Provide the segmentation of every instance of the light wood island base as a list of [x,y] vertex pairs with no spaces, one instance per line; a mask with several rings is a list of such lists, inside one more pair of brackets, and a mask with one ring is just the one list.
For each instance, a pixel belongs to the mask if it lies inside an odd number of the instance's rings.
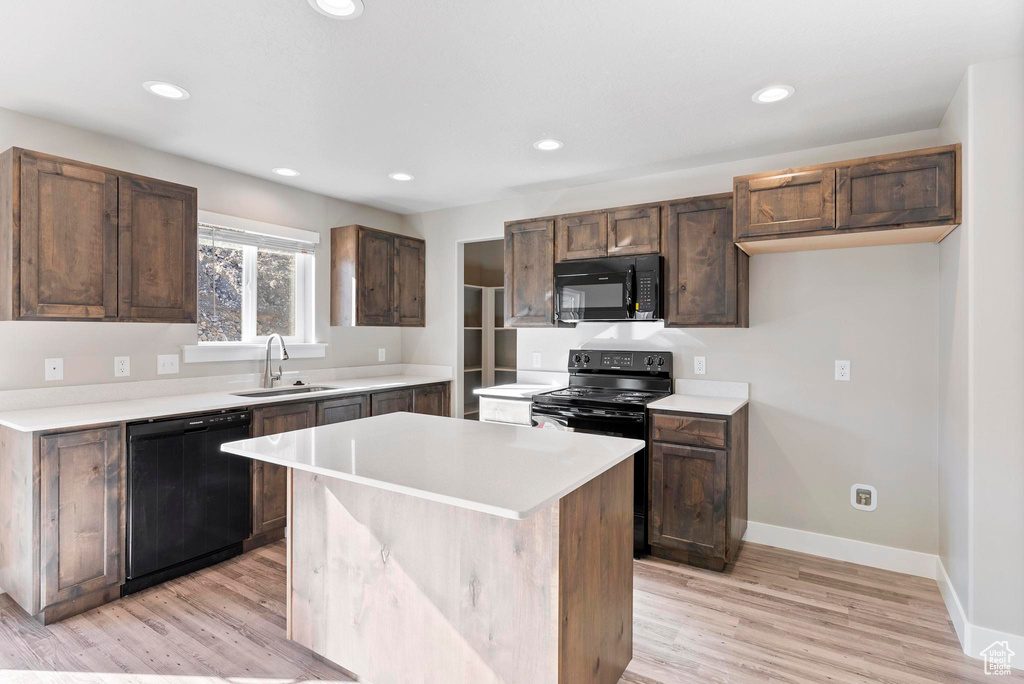
[[632,528],[633,456],[524,520],[515,520],[299,470],[290,470],[287,613],[288,637],[329,661],[373,684],[408,682],[468,683],[503,682],[616,683],[632,658]]

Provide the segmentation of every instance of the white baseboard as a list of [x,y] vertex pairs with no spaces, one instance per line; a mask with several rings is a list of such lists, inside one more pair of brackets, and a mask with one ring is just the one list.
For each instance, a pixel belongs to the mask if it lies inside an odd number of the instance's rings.
[[981,659],[981,652],[993,643],[1006,641],[1009,648],[1017,655],[1010,665],[1015,669],[1024,670],[1024,636],[998,631],[972,624],[968,619],[957,594],[940,559],[937,563],[937,583],[957,634],[965,654],[976,659]]
[[938,559],[935,555],[801,530],[750,521],[744,536],[745,541],[762,544],[882,569],[935,579]]

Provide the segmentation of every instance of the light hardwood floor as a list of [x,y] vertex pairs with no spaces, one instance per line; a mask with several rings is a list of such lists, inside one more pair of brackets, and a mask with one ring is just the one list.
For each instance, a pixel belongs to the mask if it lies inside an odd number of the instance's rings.
[[[722,574],[650,559],[635,563],[634,657],[622,681],[637,684],[689,682],[992,682],[983,674],[981,663],[963,656],[933,581],[746,543],[734,565]],[[27,617],[6,595],[0,596],[0,683],[58,682],[287,684],[310,680],[349,681],[344,675],[284,638],[284,543],[280,542],[45,628]],[[994,681],[1024,681],[1020,673]]]

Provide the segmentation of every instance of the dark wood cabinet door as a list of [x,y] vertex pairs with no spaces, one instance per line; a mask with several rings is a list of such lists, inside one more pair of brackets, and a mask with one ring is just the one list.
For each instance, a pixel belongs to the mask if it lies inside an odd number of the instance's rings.
[[397,237],[395,241],[395,284],[397,324],[401,326],[425,326],[425,241],[417,239]]
[[118,176],[105,170],[55,158],[21,152],[20,196],[16,194],[15,204],[20,206],[20,282],[15,284],[13,293],[21,299],[14,311],[27,318],[89,319],[93,320],[114,319],[118,315],[117,234]]
[[111,427],[84,431],[40,436],[39,480],[40,484],[40,609],[104,588],[122,583],[124,576],[123,547],[125,536],[123,513],[125,495],[125,471],[120,428]]
[[910,223],[954,222],[956,215],[956,153],[952,148],[939,153],[912,153],[905,156],[838,166],[836,174],[837,227],[841,229],[854,228],[897,226]]
[[447,384],[437,384],[414,388],[414,404],[413,409],[415,413],[439,416],[450,416],[448,397]]
[[371,394],[371,415],[375,416],[380,415],[397,412],[413,412],[414,406],[413,390],[409,389],[402,389],[383,392],[379,392]]
[[672,202],[666,205],[666,225],[664,233],[664,287],[665,321],[667,326],[740,326],[746,324],[746,317],[740,315],[746,304],[746,292],[739,292],[748,282],[740,277],[740,267],[746,268],[746,257],[733,242],[732,195],[720,195]]
[[317,406],[317,425],[325,425],[350,421],[370,416],[368,396],[364,395],[357,396],[346,397],[331,399],[319,402]]
[[393,235],[372,230],[360,229],[358,234],[357,299],[357,325],[394,325],[397,321],[394,290],[395,284],[395,240]]
[[654,442],[651,449],[650,500],[649,536],[650,544],[713,557],[726,557],[727,477],[727,456],[726,451]]
[[[283,466],[252,460],[252,533],[256,535],[286,527],[287,523],[287,468]],[[272,435],[316,426],[317,415],[316,406],[312,401],[253,409],[253,436]]]
[[556,221],[555,243],[556,247],[556,261],[560,262],[569,260],[595,258],[606,256],[608,247],[608,214],[604,211],[590,214],[559,217]]
[[510,223],[505,226],[504,265],[505,327],[541,327],[554,325],[553,276],[554,252],[554,219]]
[[835,167],[822,169],[799,170],[755,177],[740,177],[735,180],[734,188],[735,206],[735,240],[748,237],[773,236],[835,229]]
[[645,207],[635,207],[620,209],[609,212],[608,219],[608,235],[607,252],[608,256],[619,256],[655,254],[661,250],[661,210],[659,204]]
[[120,319],[143,321],[193,323],[197,320],[197,210],[195,189],[154,180],[121,175],[119,191],[118,247]]

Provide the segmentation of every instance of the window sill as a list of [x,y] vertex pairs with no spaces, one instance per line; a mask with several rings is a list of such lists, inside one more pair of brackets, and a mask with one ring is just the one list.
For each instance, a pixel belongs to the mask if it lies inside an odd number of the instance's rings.
[[[183,363],[189,363],[262,360],[266,358],[266,343],[255,344],[243,343],[207,343],[205,344],[187,345],[183,346]],[[322,358],[326,356],[327,345],[319,343],[286,343],[290,358],[294,359],[309,358]],[[279,347],[276,343],[273,348],[273,358],[279,358]]]

